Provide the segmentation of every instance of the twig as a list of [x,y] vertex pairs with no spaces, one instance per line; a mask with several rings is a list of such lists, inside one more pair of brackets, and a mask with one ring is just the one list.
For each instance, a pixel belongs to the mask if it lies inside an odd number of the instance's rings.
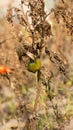
[[15,39],[18,37],[12,37],[10,38],[5,39],[2,41],[0,41],[0,45],[1,45],[8,40]]
[[35,100],[34,109],[33,110],[35,114],[37,109],[38,103],[38,102],[40,94],[41,87],[40,82],[40,71],[38,71],[37,74],[37,91]]

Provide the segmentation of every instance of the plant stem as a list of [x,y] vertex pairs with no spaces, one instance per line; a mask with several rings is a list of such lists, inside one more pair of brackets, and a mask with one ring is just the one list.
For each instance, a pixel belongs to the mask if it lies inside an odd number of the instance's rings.
[[33,110],[35,114],[37,109],[38,103],[38,102],[40,94],[41,87],[40,80],[40,69],[37,73],[37,91],[35,101],[35,102]]

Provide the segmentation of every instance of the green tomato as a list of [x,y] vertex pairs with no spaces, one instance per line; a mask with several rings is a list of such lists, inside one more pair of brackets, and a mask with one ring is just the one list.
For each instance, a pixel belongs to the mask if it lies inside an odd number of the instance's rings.
[[34,73],[38,71],[39,69],[40,71],[41,65],[41,61],[38,57],[35,61],[30,61],[28,64],[28,69],[29,71]]

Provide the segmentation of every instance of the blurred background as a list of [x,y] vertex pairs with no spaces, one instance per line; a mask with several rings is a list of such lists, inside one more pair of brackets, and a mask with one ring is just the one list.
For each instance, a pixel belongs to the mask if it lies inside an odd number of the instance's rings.
[[[21,67],[21,65],[16,54],[16,49],[17,45],[22,41],[19,41],[22,36],[26,37],[27,33],[25,32],[25,28],[20,23],[12,25],[7,21],[7,15],[6,17],[7,12],[7,8],[10,6],[19,6],[21,0],[0,0],[0,65],[8,66],[14,68],[15,72],[11,75],[11,87],[9,84],[8,80],[0,75],[0,130],[12,130],[12,128],[15,130],[23,130],[23,128],[25,124],[24,118],[23,111],[18,113],[17,112],[17,106],[20,105],[24,105],[20,103],[26,102],[26,104],[30,106],[27,107],[32,111],[32,107],[34,103],[34,98],[36,94],[36,75],[31,73],[27,71],[23,63]],[[51,24],[51,28],[53,35],[46,39],[48,48],[53,52],[56,52],[60,55],[66,66],[69,72],[70,77],[73,81],[73,43],[71,35],[69,31],[66,27],[61,17],[60,18],[61,20],[59,25],[53,13],[48,19],[48,23],[50,19]],[[63,74],[62,76],[58,75],[60,76],[55,76],[53,82],[52,80],[52,85],[55,92],[56,98],[54,98],[54,104],[58,103],[59,107],[59,109],[64,113],[68,116],[64,119],[70,121],[69,124],[65,123],[65,130],[73,130],[73,82],[70,80],[65,78]],[[40,101],[38,111],[40,113],[41,117],[40,124],[40,128],[37,130],[44,130],[43,127],[46,124],[44,123],[48,124],[49,122],[49,130],[54,130],[54,128],[52,128],[53,124],[53,117],[51,109],[51,104],[49,101],[47,106],[46,104],[45,97],[46,97],[44,93],[43,94],[44,88],[41,92]],[[48,57],[44,54],[43,55],[43,65],[45,66],[46,72],[43,73],[47,73],[47,69],[50,73],[52,71],[57,74],[57,68],[52,64],[51,63]],[[45,9],[47,12],[51,10],[55,5],[59,3],[59,8],[62,5],[58,2],[62,0],[44,0],[45,2]],[[71,13],[71,9],[73,9],[73,0],[64,0],[67,2],[68,6],[69,16],[68,14],[69,17]],[[44,116],[46,112],[45,110],[45,106],[46,106],[48,111],[50,110],[50,112],[46,115],[49,115],[47,119],[47,123],[46,122],[46,116]],[[71,22],[69,18],[67,22]],[[63,12],[66,9],[64,8]],[[20,96],[18,92],[20,92]],[[29,105],[28,103],[29,100]]]

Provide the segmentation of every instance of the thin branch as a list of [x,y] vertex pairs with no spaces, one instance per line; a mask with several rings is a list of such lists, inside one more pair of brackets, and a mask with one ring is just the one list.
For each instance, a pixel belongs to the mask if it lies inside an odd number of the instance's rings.
[[38,102],[40,94],[41,89],[40,78],[40,71],[38,71],[37,74],[37,91],[35,101],[33,112],[36,113],[37,108],[38,104]]

